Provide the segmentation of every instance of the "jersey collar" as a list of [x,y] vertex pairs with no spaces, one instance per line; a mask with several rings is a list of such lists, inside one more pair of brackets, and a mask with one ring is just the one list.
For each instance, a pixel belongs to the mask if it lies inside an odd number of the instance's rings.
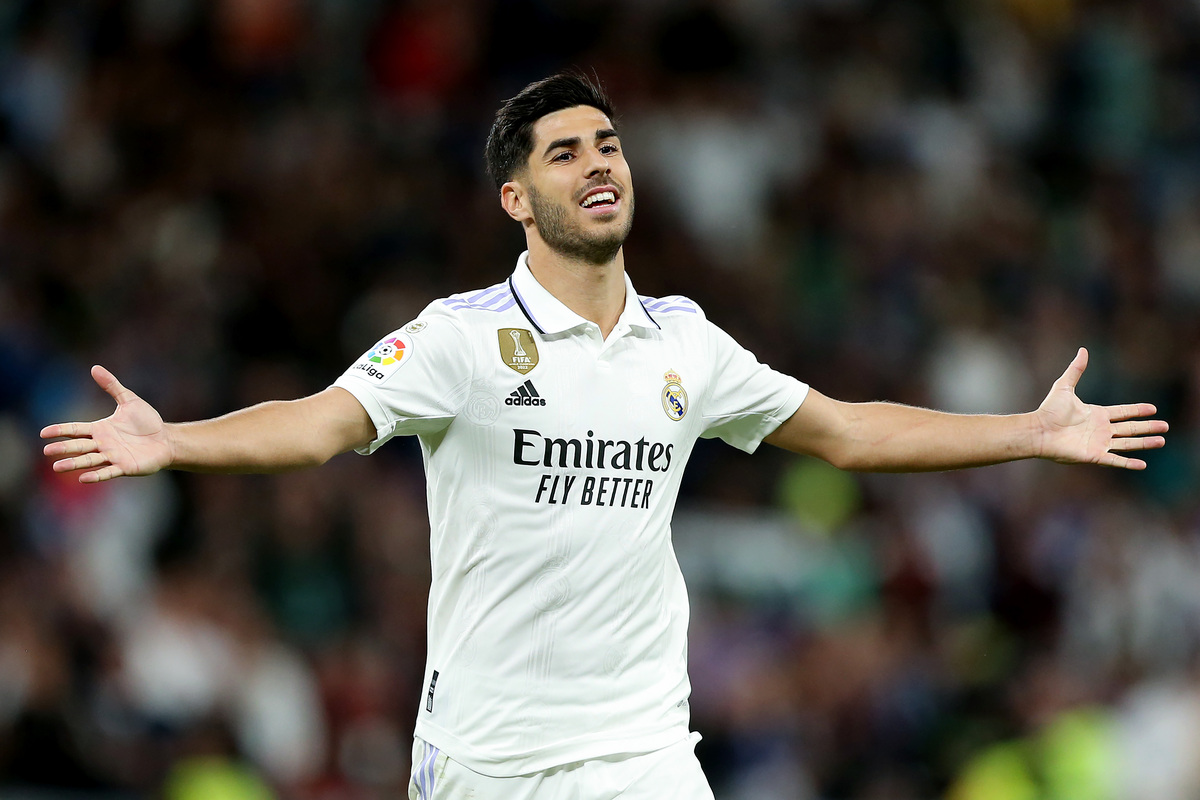
[[[532,274],[527,263],[529,252],[525,251],[520,256],[515,269],[509,280],[510,288],[518,306],[538,332],[542,335],[560,333],[588,323],[586,319],[575,313],[543,287]],[[616,325],[648,329],[661,329],[643,306],[627,273],[623,275],[625,283],[625,306]]]

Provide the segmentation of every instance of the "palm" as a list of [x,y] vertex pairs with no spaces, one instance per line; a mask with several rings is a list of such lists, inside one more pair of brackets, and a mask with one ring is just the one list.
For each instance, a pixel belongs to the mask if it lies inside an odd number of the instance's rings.
[[170,448],[163,421],[155,409],[131,391],[124,388],[110,372],[96,365],[92,370],[93,379],[118,403],[115,412],[107,418],[89,423],[74,422],[49,426],[41,432],[42,438],[70,437],[65,440],[47,444],[43,451],[49,456],[67,456],[54,462],[53,467],[56,472],[84,471],[78,480],[85,483],[102,481],[121,476],[150,475],[170,464]]
[[1082,348],[1071,364],[1055,384],[1037,411],[1042,430],[1042,456],[1062,463],[1090,463],[1132,469],[1145,469],[1145,461],[1120,455],[1124,452],[1162,447],[1166,440],[1161,435],[1169,428],[1165,421],[1138,419],[1154,414],[1156,410],[1152,404],[1144,403],[1104,406],[1085,404],[1075,395],[1075,388],[1087,365],[1088,353]]

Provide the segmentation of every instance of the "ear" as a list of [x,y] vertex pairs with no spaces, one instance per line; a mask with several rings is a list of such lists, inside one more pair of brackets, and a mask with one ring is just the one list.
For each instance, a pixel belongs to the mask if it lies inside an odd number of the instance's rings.
[[528,198],[527,190],[519,181],[514,180],[504,183],[500,191],[500,203],[508,215],[515,220],[522,223],[533,220]]

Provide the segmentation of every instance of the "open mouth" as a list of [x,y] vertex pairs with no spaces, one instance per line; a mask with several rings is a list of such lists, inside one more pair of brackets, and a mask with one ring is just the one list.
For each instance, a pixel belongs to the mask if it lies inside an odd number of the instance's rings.
[[614,189],[608,188],[601,188],[591,192],[582,199],[579,204],[582,208],[599,211],[615,207],[618,201],[618,194]]

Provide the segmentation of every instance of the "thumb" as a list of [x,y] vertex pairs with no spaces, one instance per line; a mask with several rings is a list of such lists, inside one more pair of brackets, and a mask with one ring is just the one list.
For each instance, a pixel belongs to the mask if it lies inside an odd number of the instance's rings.
[[1060,385],[1073,391],[1087,368],[1089,356],[1086,348],[1080,347],[1076,355],[1057,382]]
[[101,365],[94,365],[91,369],[91,374],[96,383],[120,405],[136,398],[135,394],[123,386],[112,373]]

